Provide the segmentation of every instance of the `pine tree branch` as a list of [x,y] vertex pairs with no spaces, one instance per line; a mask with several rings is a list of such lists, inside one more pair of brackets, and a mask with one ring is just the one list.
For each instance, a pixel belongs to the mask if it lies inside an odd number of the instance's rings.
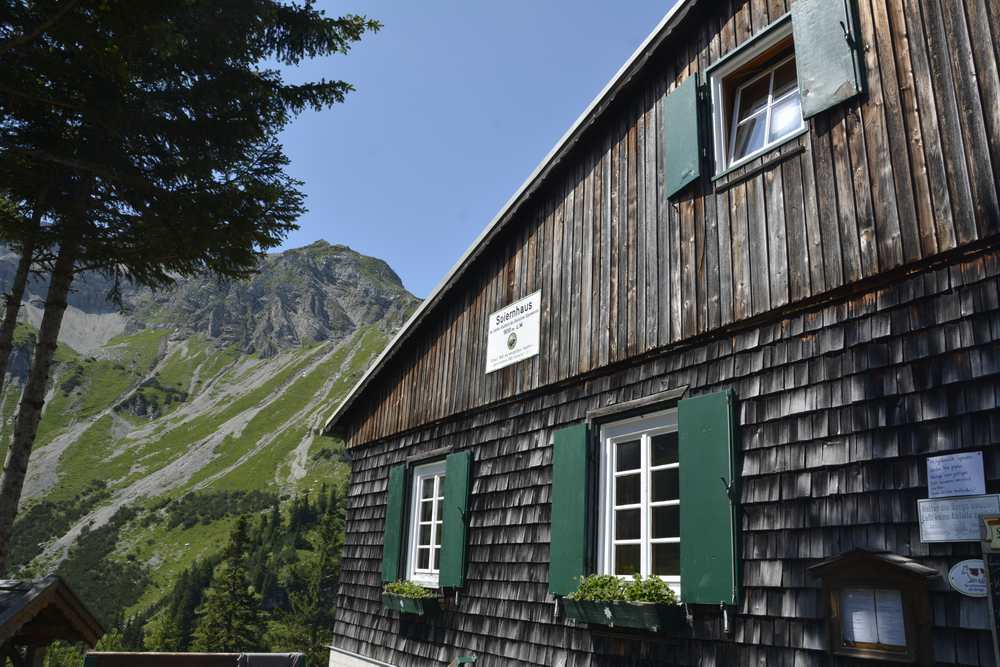
[[29,32],[0,43],[0,55],[25,44],[31,42],[57,23],[73,9],[79,4],[79,0],[67,0],[60,9],[53,14],[48,20],[44,21]]

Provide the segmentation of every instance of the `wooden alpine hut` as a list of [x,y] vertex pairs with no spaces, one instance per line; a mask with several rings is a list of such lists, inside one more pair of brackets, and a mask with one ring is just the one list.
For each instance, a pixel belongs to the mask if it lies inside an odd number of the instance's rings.
[[[1000,513],[1000,243],[1000,77],[1000,4],[994,0],[679,0],[413,316],[331,417],[325,432],[346,440],[352,471],[331,666],[472,664],[478,667],[701,665],[997,664],[979,532],[981,514]],[[569,597],[588,574],[659,576],[682,602],[653,623],[626,621],[627,603],[606,604],[602,621]],[[383,595],[386,583],[419,584],[430,596]]]

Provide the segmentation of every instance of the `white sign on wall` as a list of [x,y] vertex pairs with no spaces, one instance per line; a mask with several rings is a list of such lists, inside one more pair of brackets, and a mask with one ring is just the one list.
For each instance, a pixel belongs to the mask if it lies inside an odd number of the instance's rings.
[[990,495],[954,498],[919,499],[917,503],[921,542],[979,542],[981,534],[980,528],[982,515],[1000,513],[1000,495]]
[[982,451],[932,457],[927,459],[927,470],[929,493],[930,498],[981,495],[985,494],[985,483]]
[[949,571],[949,582],[953,589],[969,597],[985,598],[988,592],[985,565],[983,559],[968,559],[955,564]]
[[486,366],[486,374],[539,354],[540,315],[541,311],[541,292],[538,291],[489,315]]

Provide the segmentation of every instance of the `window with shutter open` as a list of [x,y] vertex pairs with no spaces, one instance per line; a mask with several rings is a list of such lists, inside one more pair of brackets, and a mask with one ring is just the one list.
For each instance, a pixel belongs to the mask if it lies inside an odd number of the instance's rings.
[[[550,592],[563,596],[577,589],[580,577],[593,573],[587,563],[588,535],[595,535],[596,571],[603,574],[659,576],[679,592],[682,601],[694,604],[736,604],[738,587],[735,478],[735,396],[729,391],[680,400],[676,407],[603,423],[593,446],[586,423],[558,430],[554,441],[550,570]],[[592,532],[588,510],[589,498],[595,498],[596,511]]]
[[383,582],[395,581],[402,577],[429,588],[444,587],[455,588],[463,586],[465,578],[468,505],[472,456],[468,451],[449,454],[446,459],[415,465],[408,473],[406,465],[395,466],[390,471],[387,487],[387,501],[382,568]]
[[[713,64],[704,74],[711,100],[711,133],[700,133],[699,117],[703,111],[699,96],[700,74],[695,71],[668,94],[664,101],[664,153],[667,198],[673,198],[701,176],[701,165],[705,155],[714,156],[714,172],[717,178],[772,151],[808,130],[807,120],[863,93],[865,81],[853,0],[796,0],[788,13]],[[702,141],[714,144],[707,151]]]

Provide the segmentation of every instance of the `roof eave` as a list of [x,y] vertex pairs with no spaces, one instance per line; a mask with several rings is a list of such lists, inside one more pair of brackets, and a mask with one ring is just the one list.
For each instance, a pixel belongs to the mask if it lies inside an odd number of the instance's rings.
[[347,433],[341,421],[364,390],[385,366],[401,345],[441,299],[451,285],[461,277],[466,269],[478,256],[480,251],[522,204],[527,201],[549,172],[576,143],[586,129],[598,119],[606,108],[643,67],[650,56],[699,0],[677,0],[659,23],[545,157],[446,275],[415,311],[357,382],[324,425],[322,431],[324,435],[345,438]]

